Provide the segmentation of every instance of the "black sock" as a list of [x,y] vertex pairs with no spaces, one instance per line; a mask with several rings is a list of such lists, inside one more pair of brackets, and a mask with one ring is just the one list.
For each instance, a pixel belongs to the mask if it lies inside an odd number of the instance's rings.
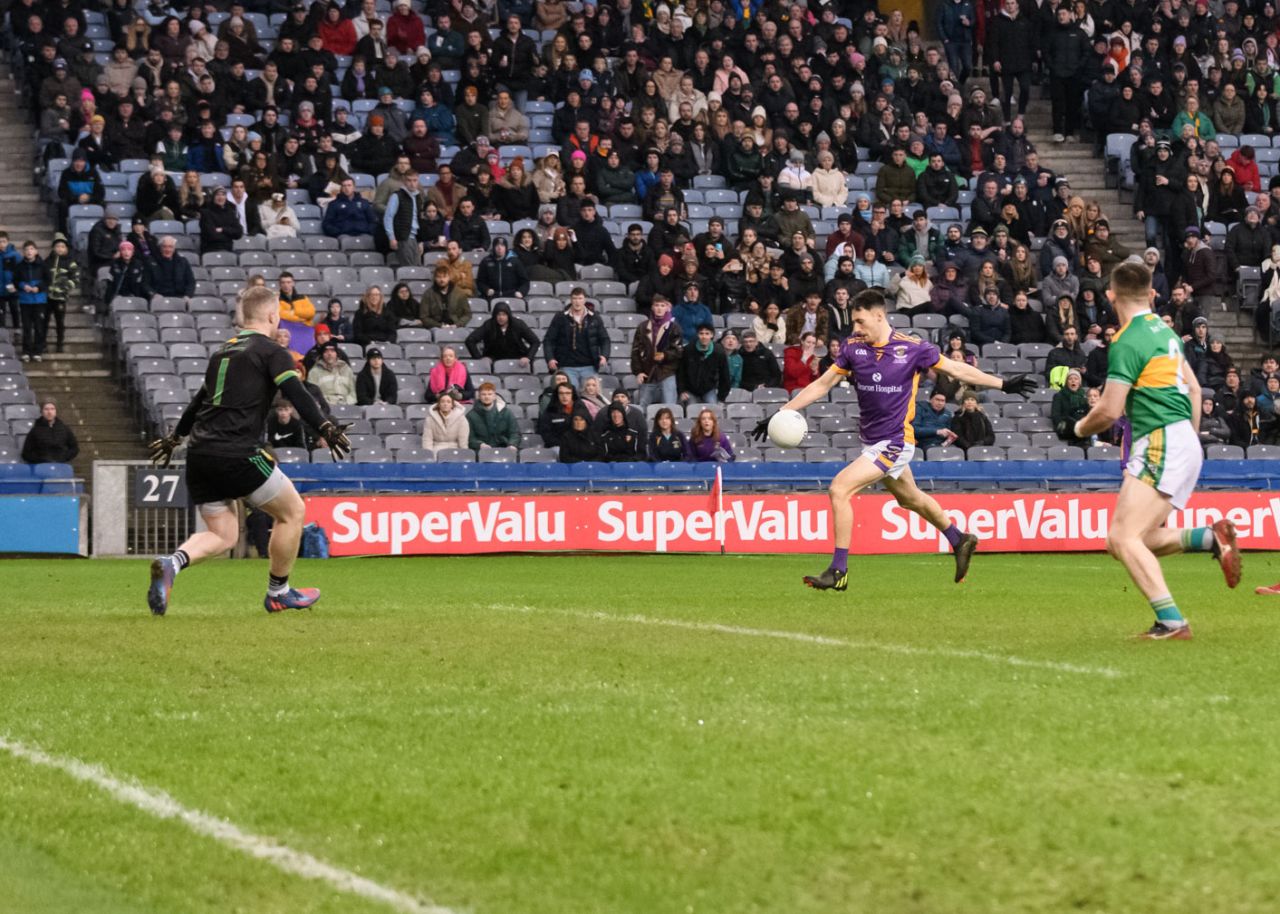
[[280,576],[269,574],[269,580],[268,593],[272,595],[277,595],[284,592],[288,589],[288,575]]
[[172,556],[177,566],[177,570],[180,571],[191,564],[191,560],[188,554],[184,550],[179,549]]

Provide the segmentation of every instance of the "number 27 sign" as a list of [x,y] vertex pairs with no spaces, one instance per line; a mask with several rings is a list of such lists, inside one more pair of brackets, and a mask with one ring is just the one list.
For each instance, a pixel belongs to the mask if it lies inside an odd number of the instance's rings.
[[183,480],[182,471],[177,469],[163,469],[139,468],[134,474],[133,499],[135,507],[166,508],[189,508],[189,496]]

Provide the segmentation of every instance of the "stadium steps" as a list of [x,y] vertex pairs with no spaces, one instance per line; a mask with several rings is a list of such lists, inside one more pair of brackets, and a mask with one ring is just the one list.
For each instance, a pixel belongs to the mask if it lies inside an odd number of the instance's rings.
[[[1051,110],[1048,100],[1034,97],[1039,94],[1033,90],[1033,100],[1027,115],[1028,135],[1041,153],[1042,160],[1058,174],[1068,176],[1073,193],[1087,200],[1097,200],[1110,223],[1113,235],[1132,252],[1139,253],[1146,248],[1143,226],[1133,217],[1131,200],[1122,199],[1117,189],[1105,186],[1103,159],[1094,155],[1091,140],[1080,140],[1056,144],[1052,140]],[[1212,335],[1221,337],[1237,364],[1247,368],[1256,365],[1265,348],[1255,339],[1251,315],[1232,309],[1224,312],[1220,310],[1208,314]]]
[[123,385],[126,380],[116,378],[100,332],[81,308],[82,300],[77,299],[69,304],[66,352],[60,354],[50,351],[43,362],[27,364],[26,371],[32,387],[40,397],[53,397],[59,404],[59,415],[76,433],[80,446],[80,454],[73,463],[78,476],[91,486],[93,461],[99,459],[119,459],[142,460],[146,458],[142,431],[129,408]]
[[[1029,106],[1024,116],[1028,136],[1036,146],[1043,164],[1070,181],[1073,194],[1081,195],[1085,200],[1098,199],[1112,224],[1113,233],[1128,247],[1139,252],[1145,247],[1142,226],[1131,218],[1131,205],[1120,202],[1116,192],[1105,185],[1102,159],[1094,157],[1090,141],[1079,141],[1057,144],[1052,141],[1052,117],[1051,106],[1044,87],[1033,87]],[[969,79],[965,89],[981,88],[991,95],[988,79]]]
[[[127,397],[106,356],[102,333],[82,308],[84,301],[77,299],[68,304],[65,352],[54,353],[52,338],[44,362],[24,365],[31,387],[39,397],[53,397],[59,404],[59,415],[76,432],[81,452],[74,464],[77,475],[91,485],[93,459],[145,459],[141,429],[127,409]],[[0,224],[16,245],[28,240],[35,241],[43,255],[50,250],[56,226],[48,205],[41,200],[33,179],[34,148],[26,112],[17,105],[17,94],[0,90],[0,124],[8,129],[0,131]],[[0,66],[0,85],[11,85],[8,66]]]
[[[26,110],[18,105],[19,95],[15,91],[0,91],[0,121],[7,129],[0,131],[0,226],[9,233],[10,241],[19,246],[26,240],[34,241],[43,255],[50,249],[56,228],[48,209],[33,181],[34,147],[32,139],[33,132]],[[14,87],[7,64],[0,67],[0,83]]]

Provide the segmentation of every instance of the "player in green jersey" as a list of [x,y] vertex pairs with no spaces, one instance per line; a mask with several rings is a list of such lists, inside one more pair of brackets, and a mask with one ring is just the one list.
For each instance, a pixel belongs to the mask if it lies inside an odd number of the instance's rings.
[[1083,439],[1109,428],[1126,412],[1132,426],[1133,443],[1107,540],[1108,551],[1123,564],[1156,613],[1156,623],[1139,637],[1154,640],[1190,640],[1191,629],[1181,614],[1165,582],[1157,556],[1196,551],[1211,552],[1220,563],[1229,587],[1236,587],[1240,579],[1240,558],[1234,525],[1225,519],[1210,526],[1177,531],[1164,526],[1173,509],[1185,507],[1197,483],[1203,457],[1198,435],[1201,390],[1185,362],[1181,339],[1151,311],[1151,273],[1142,264],[1124,263],[1114,269],[1107,294],[1122,324],[1109,347],[1107,380],[1100,402],[1075,426],[1074,435]]

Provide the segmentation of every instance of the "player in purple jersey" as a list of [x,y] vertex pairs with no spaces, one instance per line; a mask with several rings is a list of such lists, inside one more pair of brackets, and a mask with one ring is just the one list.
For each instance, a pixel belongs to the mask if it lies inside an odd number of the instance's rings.
[[[956,556],[955,582],[963,581],[979,538],[962,532],[949,520],[938,503],[916,485],[909,465],[916,447],[912,425],[920,379],[931,370],[951,376],[971,386],[999,389],[1025,397],[1036,389],[1036,381],[1024,374],[1002,379],[960,361],[944,359],[936,346],[894,329],[887,319],[885,297],[876,290],[866,290],[854,297],[852,334],[841,342],[832,367],[798,393],[782,409],[800,410],[827,397],[829,391],[844,380],[850,380],[858,394],[862,454],[835,477],[829,489],[834,522],[834,552],[831,564],[821,575],[804,577],[805,584],[816,589],[847,590],[847,562],[853,527],[852,495],[881,480],[900,505],[920,515],[944,533]],[[768,418],[752,434],[760,440],[767,434]]]

